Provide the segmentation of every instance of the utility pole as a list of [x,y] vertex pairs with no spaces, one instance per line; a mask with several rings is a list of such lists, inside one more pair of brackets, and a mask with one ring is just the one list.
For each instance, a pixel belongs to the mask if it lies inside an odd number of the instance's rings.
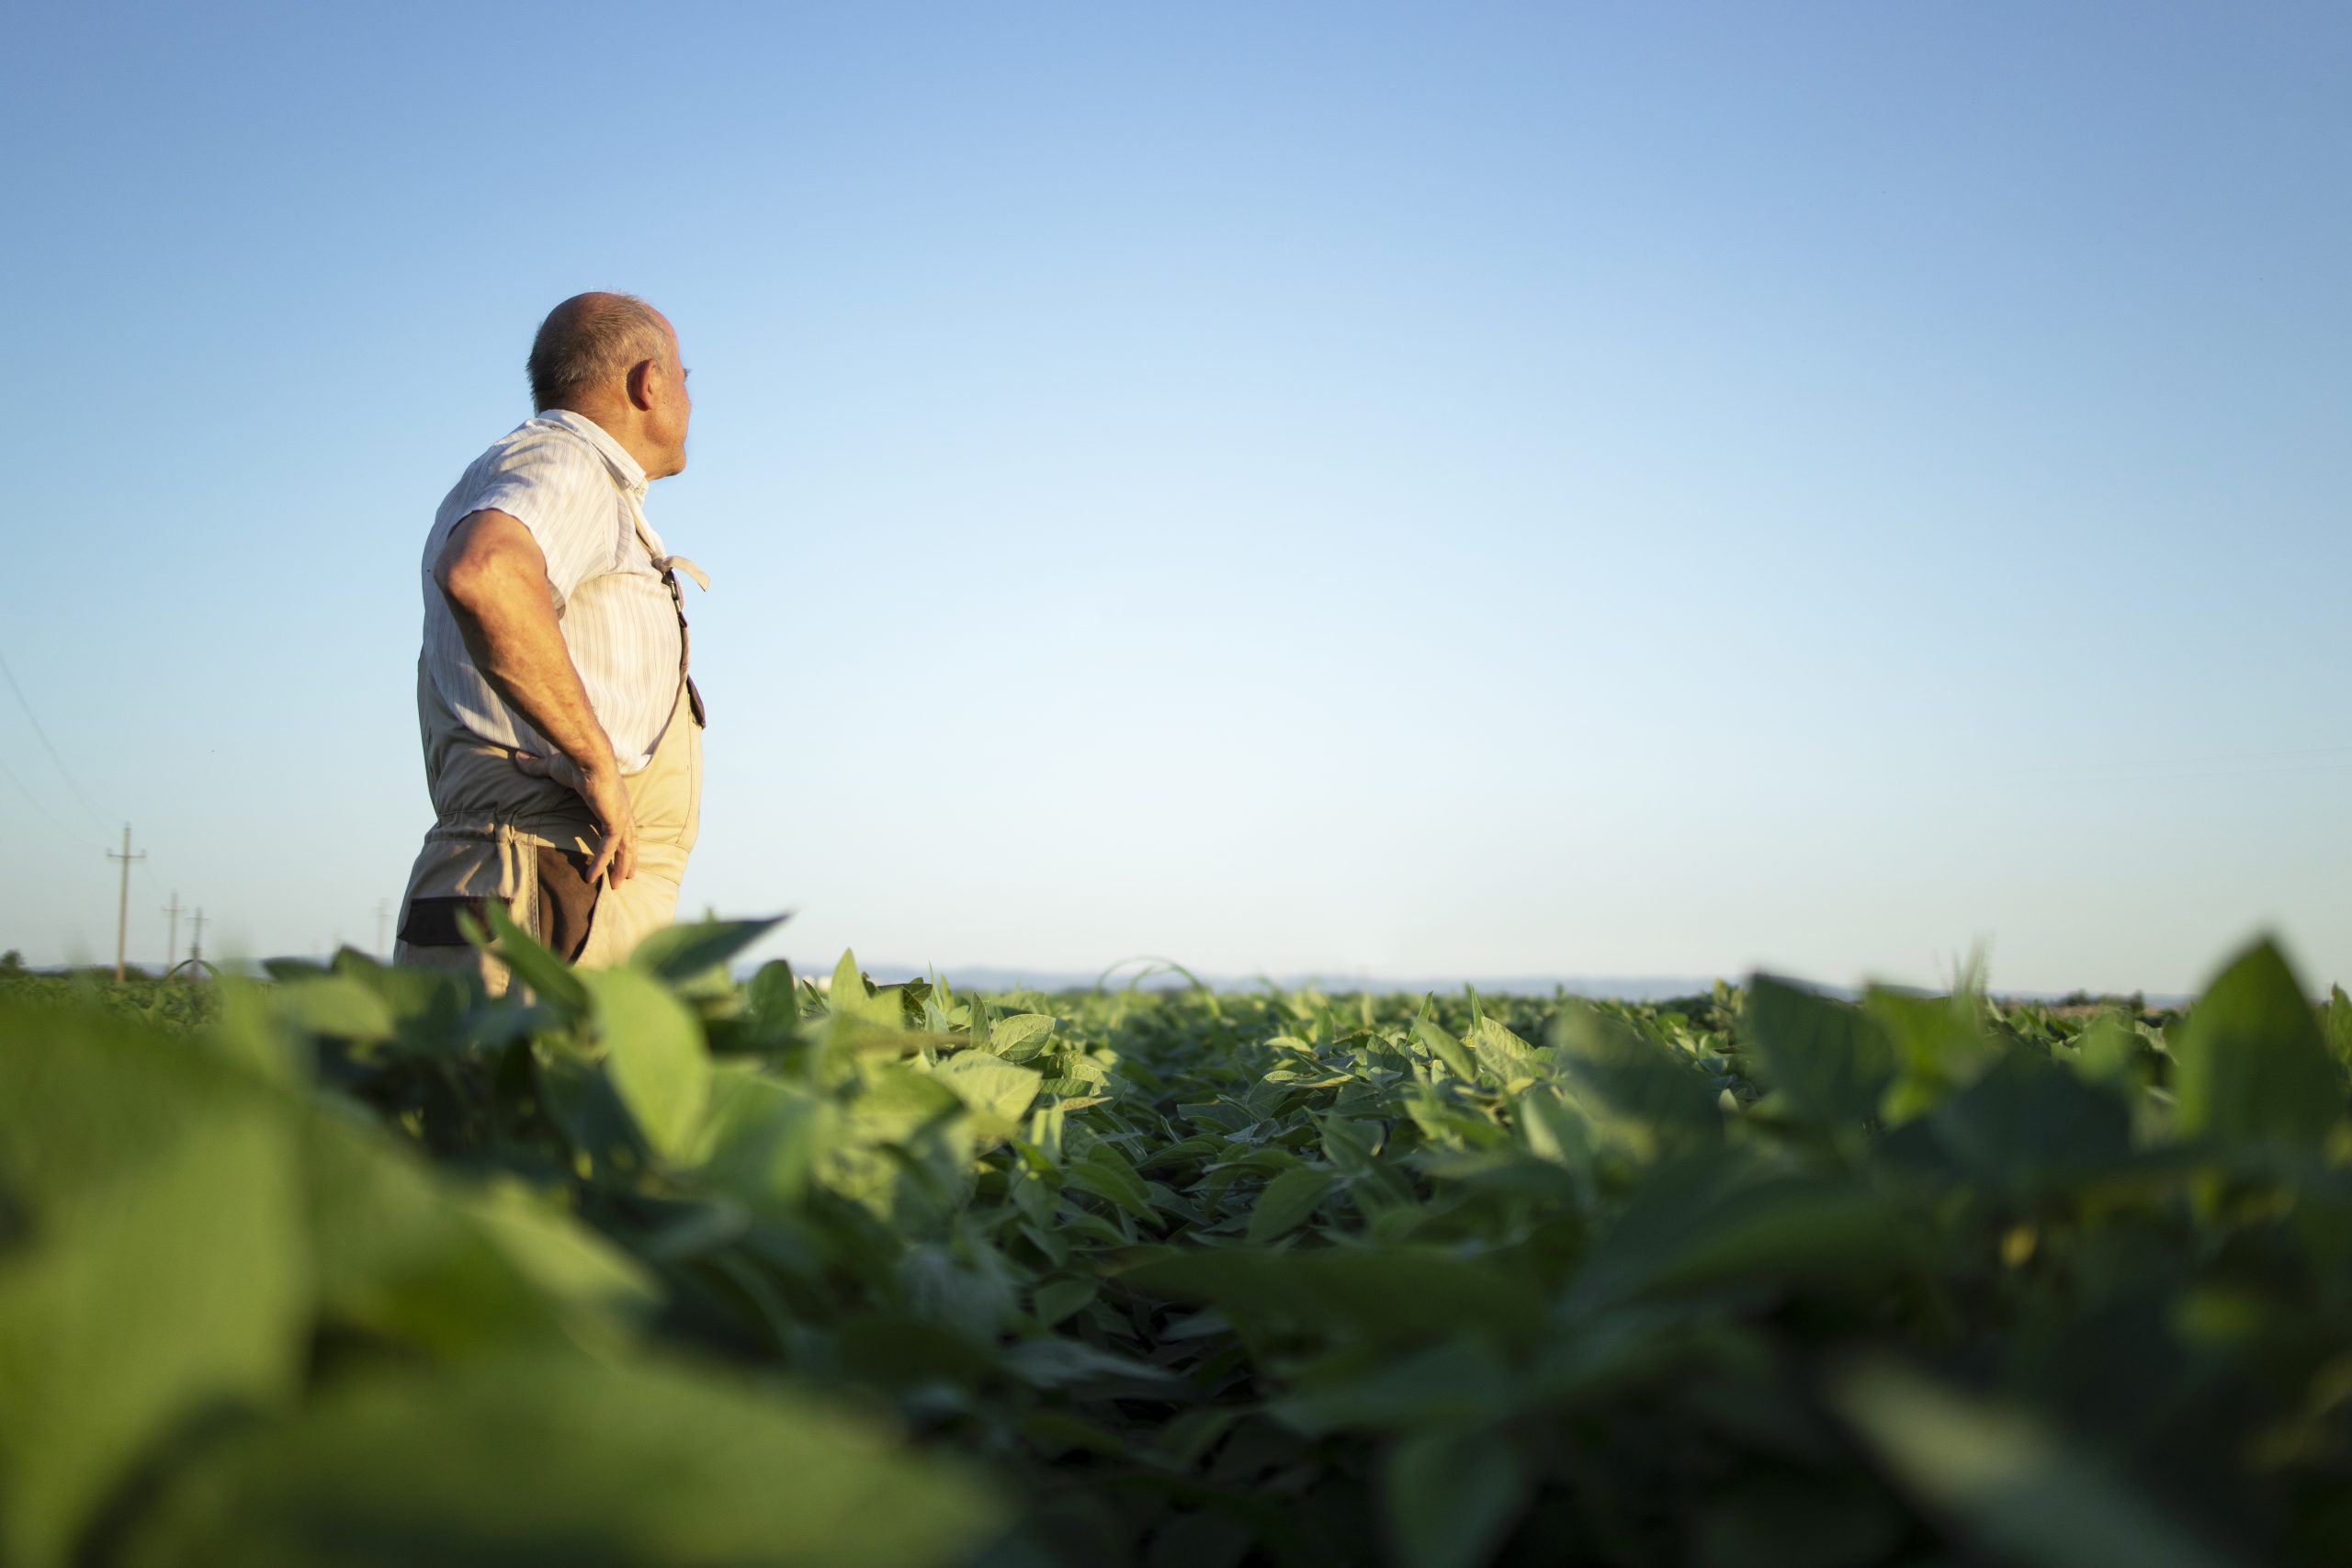
[[192,942],[190,963],[191,978],[197,976],[201,964],[201,934],[206,918],[200,906],[195,911],[193,917],[194,933]]
[[170,903],[164,909],[169,920],[167,944],[167,954],[164,974],[168,977],[176,961],[176,929],[180,908],[175,889]]
[[115,976],[116,984],[121,984],[125,977],[125,956],[127,931],[128,878],[131,863],[146,859],[144,851],[135,855],[130,852],[131,830],[127,823],[123,832],[123,848],[121,852],[107,852],[107,858],[119,860],[121,863],[118,934],[118,956]]

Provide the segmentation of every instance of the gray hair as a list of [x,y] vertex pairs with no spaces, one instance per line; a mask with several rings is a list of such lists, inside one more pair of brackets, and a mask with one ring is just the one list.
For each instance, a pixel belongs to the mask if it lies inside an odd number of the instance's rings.
[[639,362],[663,359],[670,352],[670,335],[652,308],[636,296],[594,291],[574,296],[553,308],[538,329],[526,367],[537,412],[567,405],[584,393],[620,380]]

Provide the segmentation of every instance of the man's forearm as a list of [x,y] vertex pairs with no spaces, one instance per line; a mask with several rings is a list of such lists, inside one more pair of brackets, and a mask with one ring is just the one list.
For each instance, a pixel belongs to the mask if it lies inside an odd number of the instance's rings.
[[596,717],[563,640],[542,572],[525,572],[503,561],[466,578],[441,586],[472,660],[498,695],[586,776],[617,768],[610,741]]

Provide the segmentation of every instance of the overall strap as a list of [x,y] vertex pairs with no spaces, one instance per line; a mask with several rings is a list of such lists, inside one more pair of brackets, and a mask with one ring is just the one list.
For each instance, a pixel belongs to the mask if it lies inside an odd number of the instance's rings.
[[690,629],[684,609],[683,589],[677,575],[681,569],[693,578],[703,592],[708,592],[709,577],[687,557],[665,554],[644,515],[641,504],[635,495],[624,490],[636,536],[672,596],[681,635],[680,678],[696,727],[707,728],[706,705],[690,674]]

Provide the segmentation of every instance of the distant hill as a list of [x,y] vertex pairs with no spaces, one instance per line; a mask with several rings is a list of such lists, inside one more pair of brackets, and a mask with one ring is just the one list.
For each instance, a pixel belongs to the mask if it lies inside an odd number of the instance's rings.
[[[1284,990],[1314,987],[1334,993],[1370,990],[1379,993],[1460,992],[1466,984],[1483,994],[1549,996],[1561,987],[1575,995],[1615,1000],[1647,1001],[1707,993],[1714,983],[1713,977],[1683,976],[1405,976],[1288,973],[1267,976],[1197,972],[1202,982],[1220,991],[1260,989],[1269,983]],[[943,965],[937,968],[956,987],[989,991],[1031,989],[1048,992],[1091,989],[1103,978],[1101,972],[986,965]],[[1138,978],[1130,967],[1113,974],[1103,983],[1113,990],[1135,984],[1148,989],[1181,989],[1192,984],[1182,973],[1158,969]],[[881,984],[929,975],[933,966],[885,963],[865,963],[865,974]],[[824,981],[832,964],[794,962],[796,975]]]
[[[1485,995],[1551,996],[1557,990],[1589,998],[1634,1002],[1653,1002],[1709,993],[1716,977],[1695,976],[1423,976],[1400,977],[1292,973],[1261,976],[1195,971],[1202,982],[1220,991],[1262,989],[1268,983],[1285,990],[1314,987],[1333,994],[1370,990],[1378,994],[1458,994],[1467,986]],[[937,967],[956,988],[995,992],[1026,989],[1049,992],[1092,989],[1102,977],[1100,972],[989,965]],[[2130,998],[2095,997],[2084,992],[2011,990],[1996,987],[1991,993],[2000,1000],[2087,1006]],[[1192,984],[1182,973],[1156,969],[1137,979],[1131,967],[1109,976],[1105,988],[1181,989]],[[932,975],[934,966],[888,963],[865,963],[865,973],[880,984]],[[794,973],[823,985],[830,977],[832,964],[794,962]],[[2137,998],[2145,1007],[2185,1007],[2187,996],[2148,993]],[[1824,993],[1851,999],[1861,994],[1859,987],[1814,985]],[[1747,976],[1723,977],[1732,985],[1743,984]],[[757,965],[747,965],[739,974],[746,977]]]

